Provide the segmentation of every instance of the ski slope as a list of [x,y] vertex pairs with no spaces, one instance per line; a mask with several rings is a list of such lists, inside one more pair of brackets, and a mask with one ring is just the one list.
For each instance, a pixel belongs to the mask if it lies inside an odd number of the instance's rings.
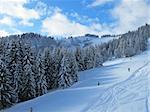
[[83,112],[149,112],[148,104],[149,90],[149,85],[150,65],[150,61],[143,66],[138,69],[126,80],[113,86],[109,88],[101,95],[92,102],[90,102],[89,106],[86,107]]
[[[32,106],[33,112],[149,112],[150,99],[149,95],[150,85],[150,47],[148,50],[139,55],[135,56],[131,58],[124,58],[111,61],[105,62],[103,67],[93,69],[85,71],[79,73],[80,77],[79,81],[71,87],[67,89],[55,91],[29,101],[17,104],[8,109],[1,111],[2,112],[30,112],[30,109]],[[98,87],[98,81],[100,84]],[[130,68],[130,71],[127,69]]]

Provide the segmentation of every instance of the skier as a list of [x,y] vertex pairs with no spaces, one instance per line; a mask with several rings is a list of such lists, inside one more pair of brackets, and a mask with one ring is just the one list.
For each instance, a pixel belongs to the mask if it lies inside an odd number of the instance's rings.
[[98,87],[100,85],[99,81],[98,83]]
[[31,106],[30,108],[30,112],[33,112],[33,110]]
[[128,68],[129,73],[130,72],[130,68]]

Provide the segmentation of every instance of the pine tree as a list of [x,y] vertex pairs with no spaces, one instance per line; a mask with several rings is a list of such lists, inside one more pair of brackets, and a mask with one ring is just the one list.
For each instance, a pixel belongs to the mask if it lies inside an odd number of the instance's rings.
[[37,87],[36,89],[37,93],[36,91],[38,97],[39,96],[40,96],[47,93],[47,84],[45,72],[44,68],[43,61],[41,54],[39,52],[38,58],[37,62],[38,60],[38,67],[37,65],[38,71],[38,73],[36,79],[37,83]]
[[72,81],[71,75],[70,72],[71,71],[69,67],[69,60],[67,56],[66,52],[65,52],[61,61],[61,65],[58,77],[58,82],[59,88],[63,88],[63,89],[70,86]]
[[35,59],[32,52],[30,47],[29,46],[25,46],[24,52],[23,65],[23,71],[24,69],[22,79],[23,79],[22,86],[23,87],[21,91],[22,93],[20,97],[21,100],[23,101],[31,99],[35,97],[36,95],[36,89],[35,76],[33,67],[34,65],[34,59]]
[[18,60],[16,64],[17,64],[16,69],[14,73],[16,74],[16,81],[17,79],[16,83],[17,81],[16,89],[17,87],[16,91],[18,94],[18,100],[20,101],[19,97],[20,95],[21,93],[22,95],[21,90],[23,87],[22,86],[22,82],[23,78],[22,80],[23,74],[23,63],[24,59],[23,61],[24,54],[23,49],[24,51],[24,44],[20,41],[22,40],[18,40],[17,42],[18,52],[17,50],[18,57],[17,58]]
[[53,51],[52,62],[53,60],[54,65],[53,72],[54,80],[53,89],[59,88],[59,74],[61,66],[61,62],[63,57],[63,52],[62,54],[63,49],[57,48],[56,47]]
[[11,81],[12,76],[8,73],[10,71],[7,71],[6,65],[0,58],[0,109],[2,109],[6,107],[8,107],[12,105],[18,101],[18,98],[16,93],[12,85],[12,81],[11,83],[12,79]]
[[78,47],[75,52],[75,55],[78,68],[79,71],[83,71],[85,68],[84,59],[85,57],[83,49],[82,49]]
[[97,67],[102,66],[103,60],[103,58],[101,54],[97,52],[95,55],[95,61],[94,59],[95,62],[94,67]]
[[85,58],[84,59],[85,69],[90,69],[94,67],[94,60],[95,54],[94,47],[92,46],[85,49]]
[[71,77],[72,81],[71,84],[72,84],[78,81],[78,68],[76,60],[74,53],[75,52],[68,52],[69,63],[69,67],[70,73],[69,73]]
[[17,59],[19,55],[18,54],[18,50],[17,46],[16,41],[13,41],[10,47],[9,52],[7,52],[7,58],[6,56],[7,60],[7,69],[8,69],[10,74],[11,74],[13,79],[11,80],[13,80],[12,84],[14,87],[14,89],[18,89],[16,88],[18,84],[17,79],[18,75],[17,77],[17,74],[15,73],[17,69],[18,64],[17,66],[18,59]]
[[52,59],[52,54],[51,54],[49,49],[46,48],[44,51],[43,60],[44,69],[47,82],[47,88],[49,89],[53,89],[55,81],[55,76],[54,75],[55,73],[54,69],[55,65],[53,64],[55,64],[53,58]]

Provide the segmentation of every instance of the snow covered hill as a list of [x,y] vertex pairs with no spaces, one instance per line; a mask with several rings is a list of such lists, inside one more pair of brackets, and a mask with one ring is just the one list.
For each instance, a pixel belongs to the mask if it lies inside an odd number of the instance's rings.
[[91,102],[87,108],[85,108],[83,112],[121,112],[148,112],[148,106],[149,86],[150,64],[150,62],[147,63],[138,69],[126,80],[113,86],[109,88],[101,95],[92,102]]
[[31,47],[37,51],[42,50],[45,48],[51,48],[51,49],[55,47],[62,47],[71,49],[75,49],[77,47],[87,47],[93,45],[99,45],[103,43],[106,43],[114,39],[117,39],[121,37],[121,35],[113,36],[106,36],[102,38],[99,38],[99,37],[95,35],[87,34],[83,36],[81,36],[66,38],[62,37],[61,39],[55,39],[58,37],[54,37],[48,36],[50,37],[39,35],[41,34],[31,33],[23,33],[25,34],[15,35],[11,35],[3,38],[7,38],[8,41],[9,39],[8,43],[10,43],[10,40],[15,40],[19,38],[21,38],[24,44],[25,43],[31,45]]
[[150,99],[149,94],[150,86],[149,81],[150,83],[150,47],[148,50],[139,55],[129,58],[123,58],[111,61],[105,62],[103,67],[93,69],[81,72],[80,73],[80,78],[79,82],[75,84],[71,87],[67,89],[55,91],[29,101],[24,102],[16,105],[8,109],[0,112],[30,112],[31,107],[33,112],[148,112],[150,103]]
[[114,39],[116,39],[120,38],[120,35],[116,36],[111,36],[100,38],[97,36],[96,36],[89,34],[84,35],[86,36],[81,36],[69,38],[65,38],[58,41],[58,45],[64,47],[73,49],[77,47],[86,47],[92,45],[99,45],[103,43],[106,43]]

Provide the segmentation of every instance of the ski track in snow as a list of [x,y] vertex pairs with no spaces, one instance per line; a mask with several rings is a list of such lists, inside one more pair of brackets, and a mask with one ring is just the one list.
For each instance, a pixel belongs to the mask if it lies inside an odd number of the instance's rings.
[[126,80],[115,85],[114,85],[106,90],[104,93],[97,98],[91,102],[89,104],[85,109],[80,112],[117,112],[117,108],[122,105],[124,105],[130,103],[141,101],[141,100],[145,102],[145,112],[149,112],[149,107],[148,109],[149,103],[149,98],[148,100],[149,92],[149,83],[148,83],[150,79],[149,80],[148,75],[150,72],[150,61],[143,66],[138,69]]

